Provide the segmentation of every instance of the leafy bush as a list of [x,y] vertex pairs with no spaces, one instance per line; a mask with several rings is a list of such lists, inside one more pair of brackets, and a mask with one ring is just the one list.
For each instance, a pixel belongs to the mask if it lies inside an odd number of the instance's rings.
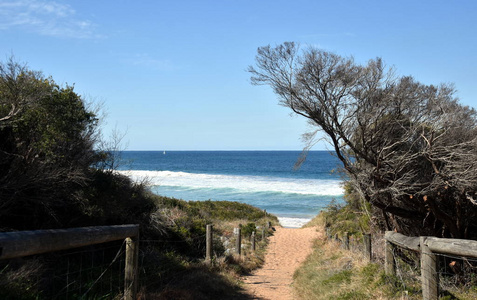
[[242,228],[241,232],[244,237],[250,237],[252,233],[252,232],[256,232],[257,229],[255,223],[251,222],[253,223],[248,223],[244,226]]
[[361,199],[349,183],[345,183],[345,193],[344,195],[345,203],[338,203],[334,199],[330,203],[319,215],[322,220],[322,224],[326,227],[330,229],[332,235],[337,234],[341,235],[345,232],[358,237],[370,230],[370,218],[368,211],[371,209],[368,203]]
[[98,157],[94,150],[97,134],[97,119],[95,113],[87,107],[83,99],[75,93],[72,86],[60,87],[52,79],[44,77],[40,72],[33,71],[11,60],[5,63],[0,63],[0,141],[0,199],[2,199],[2,208],[0,212],[0,229],[26,229],[64,227],[72,215],[81,211],[83,198],[81,192],[83,187],[88,184],[90,167]]

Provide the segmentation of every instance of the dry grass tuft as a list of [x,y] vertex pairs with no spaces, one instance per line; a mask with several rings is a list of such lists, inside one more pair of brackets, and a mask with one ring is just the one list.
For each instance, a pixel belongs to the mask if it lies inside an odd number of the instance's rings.
[[293,285],[296,296],[299,299],[389,299],[389,293],[386,291],[383,268],[378,264],[367,262],[359,251],[350,251],[344,250],[338,242],[325,240],[327,238],[323,238],[316,241],[314,246],[315,250],[307,259],[303,265],[295,272]]

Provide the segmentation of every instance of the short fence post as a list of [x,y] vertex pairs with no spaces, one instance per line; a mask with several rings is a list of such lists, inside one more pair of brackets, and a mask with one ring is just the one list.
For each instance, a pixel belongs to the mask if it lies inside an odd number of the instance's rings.
[[420,236],[421,262],[421,277],[423,296],[424,300],[438,299],[438,284],[437,261],[437,257],[432,252],[429,248],[426,243],[427,237]]
[[255,241],[255,231],[253,231],[251,235],[251,244],[252,250],[254,253],[256,248]]
[[370,260],[369,261],[373,260],[372,259],[372,255],[371,238],[371,234],[364,234],[363,236],[365,252],[365,258]]
[[236,238],[236,250],[235,252],[239,255],[241,255],[241,228],[235,228]]
[[396,275],[395,271],[395,262],[393,252],[393,247],[392,243],[386,240],[385,241],[385,274],[389,276],[393,276]]
[[262,241],[266,240],[265,239],[265,229],[262,229]]
[[344,248],[347,250],[351,249],[349,247],[349,233],[347,232],[345,232],[343,238]]
[[271,228],[272,226],[272,224],[269,220],[268,222],[268,228]]
[[211,224],[210,224],[206,226],[206,262],[209,263],[211,262],[212,258],[213,239],[212,233],[213,229],[213,225]]
[[132,300],[136,299],[137,288],[138,278],[138,265],[139,243],[139,236],[126,238],[126,251],[125,270],[124,293],[124,299],[128,300]]

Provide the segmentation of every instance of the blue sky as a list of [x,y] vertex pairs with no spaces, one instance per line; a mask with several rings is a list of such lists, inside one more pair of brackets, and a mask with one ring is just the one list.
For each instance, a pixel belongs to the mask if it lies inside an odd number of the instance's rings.
[[[289,110],[277,104],[277,99],[267,86],[251,86],[246,68],[253,64],[257,48],[268,44],[275,45],[287,41],[316,46],[345,56],[353,55],[360,64],[379,56],[402,75],[411,75],[425,84],[455,83],[461,103],[475,107],[477,103],[477,1],[302,1],[260,0],[182,1],[106,1],[72,0],[68,1],[2,0],[0,4],[0,54],[4,60],[13,54],[18,60],[64,84],[75,84],[75,90],[89,100],[103,103],[107,114],[102,128],[106,135],[114,129],[127,133],[125,140],[130,150],[297,150],[303,147],[299,136],[308,130],[305,120],[290,115]],[[325,149],[325,144],[318,144],[315,149]]]

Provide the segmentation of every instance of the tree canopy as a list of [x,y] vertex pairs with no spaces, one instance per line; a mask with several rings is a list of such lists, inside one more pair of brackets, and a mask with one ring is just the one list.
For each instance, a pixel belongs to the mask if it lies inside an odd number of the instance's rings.
[[280,104],[290,108],[293,112],[306,118],[316,130],[305,135],[309,147],[314,144],[317,131],[324,132],[327,140],[342,163],[349,180],[364,200],[371,204],[374,220],[384,229],[393,229],[406,234],[448,236],[459,238],[477,237],[477,225],[474,221],[477,213],[477,167],[477,117],[475,109],[459,104],[454,88],[451,84],[430,85],[422,84],[410,76],[397,76],[392,68],[387,68],[381,58],[372,59],[363,65],[356,63],[353,58],[345,57],[312,47],[301,49],[294,43],[288,42],[275,47],[267,46],[258,48],[255,65],[249,68],[253,84],[270,86],[279,98]]
[[83,99],[75,92],[72,86],[61,87],[50,78],[45,77],[41,72],[33,71],[11,59],[0,65],[0,218],[3,224],[32,224],[32,220],[37,223],[36,228],[51,225],[56,222],[61,224],[62,210],[72,209],[70,204],[80,199],[80,189],[88,180],[88,169],[98,158],[94,149],[97,131],[97,119],[94,112],[87,108]]

